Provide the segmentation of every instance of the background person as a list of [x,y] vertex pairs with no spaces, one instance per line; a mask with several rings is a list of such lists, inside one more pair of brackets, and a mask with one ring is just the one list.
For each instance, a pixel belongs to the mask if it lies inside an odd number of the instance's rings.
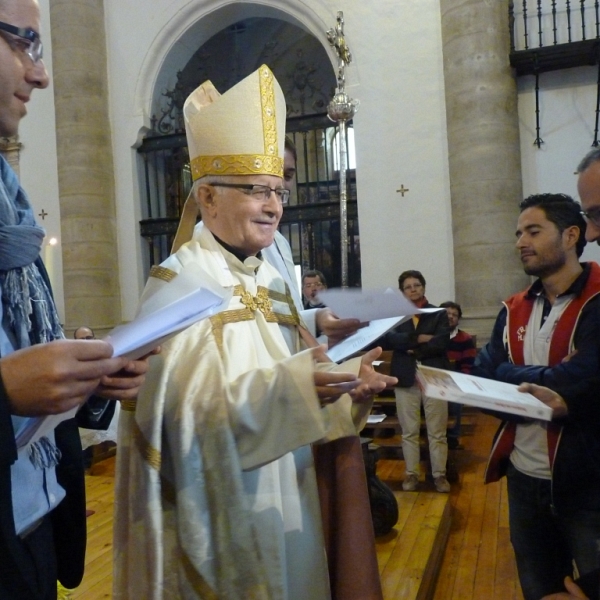
[[[457,302],[448,301],[440,304],[440,307],[445,308],[448,316],[449,325],[451,329],[450,338],[447,350],[447,355],[452,369],[465,374],[470,374],[474,363],[477,352],[475,342],[473,337],[458,327],[462,314],[461,306]],[[452,449],[460,446],[461,421],[462,411],[462,404],[450,402],[448,406],[449,415],[455,419],[454,425],[447,430],[447,437],[448,447]]]
[[563,396],[567,410],[549,422],[498,414],[503,420],[495,438],[486,473],[486,483],[507,475],[510,534],[525,600],[536,600],[545,595],[564,590],[563,578],[573,575],[573,562],[582,576],[598,568],[597,541],[600,537],[600,460],[600,407],[598,401],[598,365],[600,361],[600,268],[597,264],[578,262],[586,242],[584,238],[586,227],[579,204],[565,194],[537,194],[524,199],[517,223],[517,248],[526,274],[538,277],[529,288],[507,299],[497,318],[490,340],[476,358],[473,374],[516,384],[531,383],[548,387]]
[[[421,415],[421,405],[424,410],[428,437],[431,466],[436,491],[446,493],[450,491],[450,485],[446,477],[447,447],[446,431],[448,416],[447,402],[423,396],[415,380],[416,365],[418,360],[424,365],[441,368],[449,368],[449,363],[446,354],[450,331],[446,311],[442,311],[417,315],[388,332],[385,337],[385,348],[393,350],[390,373],[399,380],[395,389],[397,413],[402,430],[402,446],[406,469],[406,474],[403,484],[403,491],[414,491],[418,488],[420,471],[420,450],[419,446]],[[400,290],[415,304],[420,308],[435,308],[425,297],[425,278],[418,270],[403,271],[398,280]]]
[[316,269],[307,271],[302,275],[302,289],[304,305],[304,309],[319,308],[325,308],[324,304],[318,300],[317,296],[322,290],[327,289],[326,279],[322,273]]

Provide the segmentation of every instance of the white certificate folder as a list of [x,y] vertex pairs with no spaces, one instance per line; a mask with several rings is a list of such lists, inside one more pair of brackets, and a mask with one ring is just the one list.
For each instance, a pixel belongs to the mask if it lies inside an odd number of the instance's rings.
[[114,356],[125,356],[132,359],[139,358],[172,336],[200,320],[211,316],[224,309],[228,304],[232,294],[232,290],[221,287],[197,266],[193,265],[177,276],[177,285],[167,285],[157,292],[147,304],[148,311],[142,315],[138,315],[132,322],[116,327],[104,339],[114,347]]
[[434,398],[522,416],[537,419],[549,421],[552,419],[552,409],[530,394],[518,391],[518,386],[511,384],[450,371],[419,365],[416,373],[418,382],[425,396]]

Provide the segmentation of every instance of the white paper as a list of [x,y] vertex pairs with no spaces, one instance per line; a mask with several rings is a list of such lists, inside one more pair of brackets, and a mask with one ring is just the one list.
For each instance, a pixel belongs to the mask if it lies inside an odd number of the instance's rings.
[[327,289],[318,293],[318,299],[333,311],[340,319],[355,318],[363,322],[368,322],[374,320],[440,311],[444,309],[435,308],[419,309],[398,290],[388,288],[376,290],[350,289]]
[[387,415],[383,414],[373,414],[368,416],[367,420],[367,424],[376,424],[380,423],[385,419]]
[[552,409],[530,394],[518,391],[518,386],[511,384],[460,373],[418,365],[416,376],[426,395],[438,399],[460,403],[547,421],[552,420]]
[[327,356],[334,362],[339,362],[353,355],[361,350],[365,347],[379,338],[396,325],[405,321],[411,317],[408,316],[404,317],[396,317],[371,321],[367,326],[358,330],[352,335],[335,345],[326,352]]
[[16,445],[18,450],[36,441],[42,437],[46,436],[50,433],[63,421],[74,417],[79,407],[77,406],[67,412],[43,417],[30,418],[24,427],[20,429],[15,437]]
[[[125,356],[132,359],[138,358],[146,354],[165,340],[200,320],[218,312],[229,303],[231,292],[217,286],[207,279],[204,285],[185,295],[175,299],[161,306],[152,312],[136,317],[132,322],[117,327],[110,332],[105,340],[113,346],[114,352],[113,356]],[[172,290],[168,284],[163,289],[171,294]]]

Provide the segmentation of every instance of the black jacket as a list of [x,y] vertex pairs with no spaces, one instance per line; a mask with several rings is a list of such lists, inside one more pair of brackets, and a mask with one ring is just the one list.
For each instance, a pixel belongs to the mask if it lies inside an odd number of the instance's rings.
[[[516,365],[511,362],[504,338],[507,315],[506,307],[502,309],[497,318],[490,340],[477,357],[471,374],[514,384],[529,382],[548,387],[562,395],[568,407],[568,417],[556,421],[563,427],[552,474],[552,490],[554,506],[559,510],[600,510],[600,295],[591,299],[581,311],[573,336],[576,353],[569,361],[560,363],[554,367],[535,365]],[[584,266],[584,271],[567,291],[578,294],[587,280],[589,268]],[[522,418],[496,412],[499,418],[518,421]],[[539,291],[540,285],[537,281],[531,288],[533,295]]]
[[[393,351],[390,374],[398,378],[398,387],[409,387],[414,384],[417,361],[427,366],[449,369],[450,365],[447,356],[447,347],[449,343],[451,331],[449,325],[446,310],[441,310],[436,312],[421,314],[416,329],[411,318],[387,333],[383,341],[384,349]],[[420,334],[426,334],[435,336],[429,342],[418,344],[417,339]],[[431,304],[427,303],[423,308],[436,308]]]
[[[55,442],[62,455],[56,470],[58,483],[66,490],[66,496],[51,513],[53,528],[59,581],[67,588],[75,588],[81,581],[84,569],[86,541],[85,486],[82,452],[78,428],[74,418],[61,423],[55,430]],[[17,451],[7,395],[0,379],[0,600],[35,600],[40,596],[36,586],[36,577],[28,554],[15,532],[11,490],[11,465],[17,460]],[[47,275],[39,259],[36,263],[42,274]]]

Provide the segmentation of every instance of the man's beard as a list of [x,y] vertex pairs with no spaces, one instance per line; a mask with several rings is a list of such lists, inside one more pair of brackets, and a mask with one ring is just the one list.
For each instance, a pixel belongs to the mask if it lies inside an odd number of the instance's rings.
[[558,252],[546,259],[541,261],[534,265],[524,266],[524,272],[528,275],[543,278],[550,276],[560,270],[566,264],[566,257],[564,253]]

